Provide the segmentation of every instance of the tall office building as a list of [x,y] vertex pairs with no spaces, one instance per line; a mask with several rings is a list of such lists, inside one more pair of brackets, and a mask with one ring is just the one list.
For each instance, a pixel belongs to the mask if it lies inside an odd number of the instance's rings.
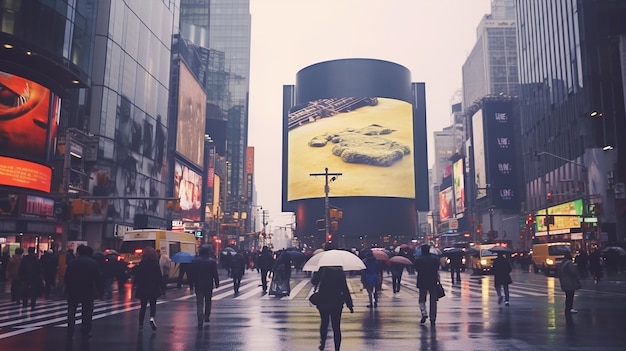
[[542,217],[537,217],[537,236],[547,237],[559,231],[565,239],[575,240],[582,245],[590,243],[623,240],[626,229],[626,195],[623,190],[626,179],[626,156],[620,132],[626,129],[624,94],[626,63],[626,2],[605,0],[591,1],[543,1],[521,0],[516,2],[517,6],[519,61],[523,149],[526,164],[524,172],[529,213],[537,216],[541,213],[561,214],[561,206],[576,209],[576,215],[597,220],[599,224],[590,224],[586,222],[560,223],[558,215],[550,227],[540,224]]
[[203,59],[206,66],[206,77],[200,77],[207,93],[207,129],[213,139],[220,138],[223,129],[220,122],[226,122],[225,133],[226,133],[224,153],[228,162],[227,189],[228,198],[226,204],[240,200],[244,194],[248,124],[248,103],[250,56],[251,17],[249,11],[249,0],[181,0],[180,22],[182,36],[203,49]]
[[[515,107],[506,105],[514,101],[519,91],[515,6],[515,0],[493,0],[490,13],[484,16],[477,29],[477,41],[462,68],[463,82],[463,111],[466,117],[465,131],[469,141],[466,145],[468,173],[466,177],[465,196],[465,207],[467,217],[474,219],[465,223],[469,227],[460,229],[476,232],[475,239],[517,239],[518,225],[516,216],[519,212],[519,205],[521,189],[516,189],[518,180],[510,178],[515,172],[510,169],[517,163],[521,166],[521,160],[516,161],[516,140],[513,135],[508,135],[509,127],[519,122]],[[507,160],[496,159],[500,151],[508,153]]]

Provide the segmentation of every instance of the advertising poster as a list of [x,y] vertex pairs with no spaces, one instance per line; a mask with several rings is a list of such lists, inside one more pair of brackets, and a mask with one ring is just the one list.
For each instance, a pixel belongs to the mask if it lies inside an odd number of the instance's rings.
[[465,212],[465,200],[464,177],[464,163],[463,159],[458,159],[453,165],[453,185],[455,204],[455,213],[458,214]]
[[439,192],[439,206],[440,204],[439,214],[440,216],[439,221],[442,222],[446,221],[451,218],[453,207],[452,189],[453,188],[449,187]]
[[206,111],[206,95],[202,87],[196,80],[187,67],[181,61],[179,73],[178,113],[176,143],[176,150],[183,156],[193,163],[199,166],[203,166],[204,155],[204,151]]
[[324,178],[316,182],[309,174],[323,172],[326,167],[330,172],[342,173],[342,177],[331,179],[330,190],[333,197],[371,196],[415,199],[415,177],[412,105],[404,101],[386,98],[372,97],[345,97],[317,100],[293,107],[288,114],[288,172],[287,201],[324,197]]
[[175,160],[174,185],[174,197],[180,198],[181,216],[182,220],[196,221],[200,221],[200,211],[202,195],[202,179],[201,175]]
[[474,162],[474,167],[476,186],[476,199],[484,198],[487,194],[486,163],[483,122],[483,111],[479,109],[472,117],[472,134]]

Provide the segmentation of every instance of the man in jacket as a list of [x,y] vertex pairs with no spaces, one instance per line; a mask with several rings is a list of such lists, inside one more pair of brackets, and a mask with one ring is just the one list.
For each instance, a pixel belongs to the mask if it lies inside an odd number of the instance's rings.
[[191,285],[195,286],[197,309],[198,329],[202,329],[204,322],[210,322],[209,318],[211,311],[211,301],[214,288],[219,288],[219,277],[216,262],[210,256],[210,251],[209,247],[203,246],[199,250],[199,257],[195,259],[191,262],[188,273],[188,277]]
[[19,275],[22,286],[22,307],[25,308],[29,305],[27,301],[30,297],[30,304],[31,310],[35,310],[36,301],[37,297],[43,289],[42,265],[36,253],[34,247],[28,247],[28,254],[23,258],[19,268]]
[[565,314],[568,315],[579,312],[573,308],[574,295],[576,290],[581,289],[581,284],[578,273],[578,270],[576,266],[572,261],[572,257],[570,253],[566,252],[563,260],[559,267],[559,277],[561,288],[565,293],[566,296],[565,301]]
[[429,295],[430,309],[430,317],[431,325],[435,324],[437,313],[437,306],[438,294],[437,283],[439,280],[438,272],[439,264],[439,260],[436,255],[431,255],[429,251],[431,246],[423,244],[420,248],[421,254],[415,261],[414,265],[417,274],[416,285],[419,290],[419,297],[418,301],[422,317],[421,318],[420,323],[424,323],[428,317],[425,303],[427,294]]
[[7,270],[6,274],[7,280],[11,282],[11,298],[12,302],[20,303],[22,297],[21,290],[21,284],[19,276],[19,270],[23,257],[23,248],[16,248],[14,254],[11,258],[7,266]]
[[267,291],[267,277],[269,272],[272,268],[274,264],[274,260],[272,254],[268,246],[263,246],[261,253],[258,259],[261,273],[261,281],[264,295]]
[[81,331],[82,338],[89,338],[91,330],[94,305],[94,299],[104,294],[104,284],[96,261],[92,258],[93,252],[93,248],[83,245],[79,245],[76,251],[78,256],[69,262],[65,274],[65,283],[67,296],[68,310],[68,322],[67,337],[72,339],[75,327],[75,316],[78,304],[82,304]]

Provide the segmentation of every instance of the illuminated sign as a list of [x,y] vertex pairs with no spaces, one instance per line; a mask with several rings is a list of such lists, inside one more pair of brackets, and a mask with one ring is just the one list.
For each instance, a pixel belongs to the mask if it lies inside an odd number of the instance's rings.
[[[33,81],[15,75],[0,71],[0,141],[2,146],[0,154],[35,161],[45,161],[48,153],[56,136],[58,119],[57,113],[60,107],[60,100],[45,87]],[[53,107],[51,112],[51,101]]]
[[27,195],[26,200],[22,204],[21,213],[27,215],[50,218],[54,217],[54,200],[37,196]]
[[[548,208],[548,215],[552,216],[553,222],[549,226],[551,232],[562,229],[576,228],[580,228],[581,217],[583,214],[583,202],[582,198],[577,200],[553,206]],[[547,226],[545,225],[546,211],[542,210],[535,213],[536,217],[536,231],[547,231]]]
[[288,116],[287,155],[287,201],[324,197],[324,181],[315,181],[309,174],[323,172],[326,167],[331,172],[342,172],[342,176],[331,184],[331,193],[333,197],[372,196],[415,199],[415,178],[413,120],[412,104],[403,101],[387,98],[371,97],[344,97],[311,101],[291,109]]
[[458,159],[453,165],[453,187],[455,203],[455,213],[459,214],[465,212],[465,202],[464,179],[464,164],[463,159]]
[[452,189],[453,188],[449,187],[439,192],[439,199],[440,211],[439,209],[440,222],[444,222],[451,218],[453,206],[452,205]]
[[476,198],[478,199],[487,196],[486,162],[483,121],[483,111],[481,109],[472,116],[472,139],[474,167],[474,173],[476,185]]
[[174,185],[174,197],[180,198],[181,216],[183,220],[200,221],[200,211],[202,195],[202,178],[200,174],[192,170],[188,167],[175,160]]
[[190,161],[199,166],[203,166],[204,152],[206,113],[206,95],[202,87],[196,80],[187,67],[181,61],[179,73],[178,102],[178,113],[176,143],[176,150]]
[[23,160],[0,156],[0,185],[18,187],[46,192],[50,192],[52,172],[51,168],[40,164]]

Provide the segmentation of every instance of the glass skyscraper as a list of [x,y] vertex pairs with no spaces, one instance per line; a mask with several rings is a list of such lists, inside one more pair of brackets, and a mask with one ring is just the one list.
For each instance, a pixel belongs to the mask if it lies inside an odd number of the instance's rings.
[[[250,52],[251,18],[249,10],[249,0],[206,0],[202,1],[182,0],[181,5],[180,23],[182,36],[205,50],[201,50],[205,66],[206,75],[200,78],[203,82],[207,95],[207,128],[211,128],[213,121],[226,121],[226,136],[224,152],[229,165],[227,190],[231,200],[239,199],[243,194],[245,179],[245,160],[247,144],[249,73],[250,67]],[[210,135],[214,139],[219,140],[220,136]]]

